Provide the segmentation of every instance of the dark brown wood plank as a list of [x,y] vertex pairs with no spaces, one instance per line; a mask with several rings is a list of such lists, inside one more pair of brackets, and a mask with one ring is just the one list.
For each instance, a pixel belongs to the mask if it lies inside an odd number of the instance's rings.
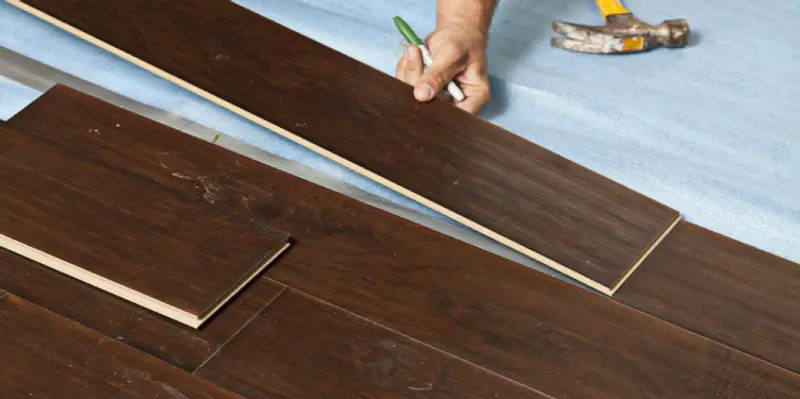
[[681,222],[616,296],[618,300],[676,324],[796,372],[800,372],[800,265],[789,261],[687,222]]
[[[189,201],[187,196],[124,170],[117,170],[99,162],[84,159],[77,153],[31,135],[0,126],[0,177],[4,187],[0,195],[0,234],[69,263],[80,272],[87,271],[112,282],[92,281],[92,277],[72,276],[194,327],[192,317],[202,321],[266,263],[283,250],[289,234],[248,219],[215,212],[199,200]],[[177,309],[180,313],[152,305],[141,297],[148,297]],[[28,249],[8,248],[40,262]],[[92,134],[105,134],[92,128]],[[114,288],[113,283],[123,286]]]
[[[87,157],[113,163],[195,196],[206,191],[189,180],[174,177],[175,172],[216,187],[215,205],[247,214],[293,233],[296,244],[266,275],[283,283],[555,397],[598,398],[686,398],[733,397],[782,398],[800,397],[799,376],[605,298],[565,283],[275,169],[66,88],[56,88],[36,101],[8,123],[25,125],[27,131],[72,147]],[[52,119],[49,115],[81,113],[83,118]],[[88,126],[110,131],[99,136],[88,133]]]
[[143,352],[188,371],[194,371],[237,333],[285,288],[266,279],[258,279],[249,285],[214,317],[199,329],[185,326],[151,312],[47,268],[4,249],[0,249],[0,286],[56,313],[124,343]]
[[293,290],[286,290],[258,317],[195,374],[236,393],[253,398],[418,398],[549,398],[544,395],[394,332]]
[[228,398],[239,397],[186,372],[163,363],[110,338],[61,317],[13,295],[9,295],[0,300],[0,396],[5,399],[26,398]]
[[28,0],[10,2],[56,19],[66,28],[135,62],[176,82],[313,150],[440,211],[485,234],[609,295],[678,217],[677,212],[520,137],[444,103],[417,104],[406,84],[228,1],[178,0]]

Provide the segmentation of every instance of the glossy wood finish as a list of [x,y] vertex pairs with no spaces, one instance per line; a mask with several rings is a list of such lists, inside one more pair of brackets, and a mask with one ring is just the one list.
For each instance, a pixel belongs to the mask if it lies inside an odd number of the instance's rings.
[[10,1],[42,16],[55,18],[53,22],[85,38],[293,140],[452,217],[469,226],[609,295],[678,217],[677,212],[498,127],[441,102],[418,105],[407,85],[228,1],[59,0]]
[[654,253],[618,294],[618,300],[696,332],[796,372],[800,372],[800,265],[791,262],[687,222],[682,222]]
[[247,287],[214,317],[198,330],[178,323],[68,277],[6,250],[0,249],[0,286],[11,291],[64,317],[75,321],[107,336],[112,337],[140,351],[191,372],[195,370],[238,332],[285,288],[266,279],[258,279]]
[[302,398],[306,399],[349,398],[527,398],[546,399],[544,395],[493,374],[365,320],[292,290],[287,290],[201,369],[195,374],[236,393],[253,398]]
[[[74,269],[84,270],[123,286],[124,292],[135,290],[137,295],[125,297],[102,283],[80,278],[91,284],[185,323],[168,312],[164,312],[147,302],[136,302],[137,298],[148,297],[179,309],[201,320],[212,312],[277,253],[282,250],[288,239],[288,234],[249,219],[215,212],[198,200],[189,200],[185,194],[171,190],[133,173],[80,157],[78,153],[45,140],[0,126],[0,180],[3,184],[0,200],[0,233],[26,245],[72,264]],[[61,118],[81,118],[80,114],[70,114]],[[99,129],[91,129],[92,134],[107,134]]]
[[[800,397],[800,383],[796,375],[597,295],[557,280],[303,180],[84,95],[60,87],[37,100],[9,123],[24,125],[32,134],[45,135],[80,152],[86,157],[111,162],[189,194],[204,192],[190,181],[173,177],[175,171],[188,176],[206,176],[219,188],[216,206],[248,214],[292,233],[297,245],[266,273],[271,278],[529,386],[557,398],[685,398],[732,397],[785,398]],[[88,133],[87,126],[103,129],[118,124],[121,128],[100,136]],[[58,120],[57,115],[80,113],[82,118]]]
[[161,362],[112,339],[52,313],[13,295],[6,295],[0,302],[0,390],[0,397],[5,399],[30,398],[231,398],[239,397],[190,374]]

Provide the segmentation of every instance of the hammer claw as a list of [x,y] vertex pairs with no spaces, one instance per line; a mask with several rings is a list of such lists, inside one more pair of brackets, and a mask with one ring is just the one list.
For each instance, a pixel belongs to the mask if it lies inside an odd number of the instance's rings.
[[633,39],[633,43],[625,39],[606,37],[604,42],[587,42],[560,37],[555,37],[551,39],[551,47],[558,48],[578,52],[596,54],[620,54],[644,51],[647,47],[646,41]]
[[589,34],[592,33],[601,33],[601,27],[593,26],[562,21],[554,21],[552,24],[552,30],[555,32],[577,40],[581,40]]
[[588,43],[586,42],[563,37],[555,37],[551,39],[551,47],[577,52],[597,54],[608,54],[615,53],[613,46],[604,46],[597,44]]

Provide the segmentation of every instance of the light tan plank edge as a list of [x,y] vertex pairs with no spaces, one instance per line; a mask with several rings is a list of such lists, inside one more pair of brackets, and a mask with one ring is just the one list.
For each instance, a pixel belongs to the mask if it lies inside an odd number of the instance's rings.
[[677,224],[682,220],[682,216],[678,215],[676,218],[649,247],[642,255],[639,259],[617,282],[611,290],[609,295],[613,296],[628,279],[657,247],[672,231]]
[[236,294],[242,290],[244,286],[257,276],[275,259],[289,247],[289,242],[271,257],[262,263],[254,273],[209,311],[199,317],[147,295],[99,275],[86,270],[75,265],[13,239],[5,235],[0,234],[0,246],[47,267],[147,309],[193,328],[197,329]]

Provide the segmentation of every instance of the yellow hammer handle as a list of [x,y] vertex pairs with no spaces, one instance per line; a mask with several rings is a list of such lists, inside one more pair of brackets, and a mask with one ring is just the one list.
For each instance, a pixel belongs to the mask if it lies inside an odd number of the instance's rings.
[[630,13],[622,4],[620,0],[595,0],[599,10],[602,15],[603,19],[604,19],[610,15],[619,14]]

